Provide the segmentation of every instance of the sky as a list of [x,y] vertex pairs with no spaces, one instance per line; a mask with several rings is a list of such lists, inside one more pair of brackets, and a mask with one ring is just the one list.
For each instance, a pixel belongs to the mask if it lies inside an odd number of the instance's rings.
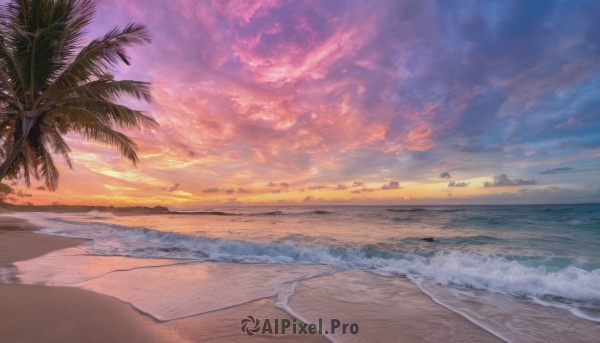
[[137,168],[114,151],[70,135],[66,138],[72,149],[73,171],[60,161],[61,180],[56,193],[16,183],[13,203],[116,205],[165,205],[177,208],[218,205],[273,204],[549,203],[600,202],[600,24],[600,1],[430,1],[370,0],[318,1],[260,0],[201,1],[191,0],[106,0],[99,2],[96,20],[89,28],[89,37],[97,37],[114,27],[134,22],[148,25],[154,42],[147,47],[128,50],[133,62],[114,71],[117,79],[134,79],[152,82],[153,103],[147,104],[124,101],[129,106],[146,111],[160,123],[158,131],[128,132],[140,146]]

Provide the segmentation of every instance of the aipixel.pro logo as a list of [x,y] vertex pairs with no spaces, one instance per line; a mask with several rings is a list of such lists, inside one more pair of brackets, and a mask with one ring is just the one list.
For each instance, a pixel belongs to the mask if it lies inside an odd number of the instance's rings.
[[337,319],[331,319],[330,324],[331,322],[330,328],[323,330],[323,321],[320,317],[318,323],[303,323],[299,322],[295,319],[275,319],[272,321],[269,319],[265,319],[261,326],[261,321],[257,318],[251,315],[241,321],[241,331],[250,336],[260,333],[261,334],[291,334],[295,335],[310,334],[335,334],[339,333],[344,334],[348,333],[354,335],[359,333],[359,325],[355,323],[348,324],[344,323]]

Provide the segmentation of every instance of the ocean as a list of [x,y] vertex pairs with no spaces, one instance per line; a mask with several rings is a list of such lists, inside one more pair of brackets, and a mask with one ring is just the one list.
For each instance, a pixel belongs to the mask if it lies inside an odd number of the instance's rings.
[[[132,258],[145,263],[131,267],[142,270],[135,279],[120,278],[119,291],[104,290],[117,298],[128,298],[133,305],[160,320],[170,320],[234,305],[276,292],[278,299],[278,306],[301,319],[304,314],[287,302],[298,283],[304,280],[351,270],[360,270],[388,278],[408,278],[437,303],[459,314],[506,341],[558,341],[557,332],[572,330],[578,332],[570,340],[594,341],[600,331],[600,204],[576,205],[440,206],[218,207],[166,214],[120,215],[94,211],[87,213],[18,213],[14,214],[44,228],[41,234],[91,239],[79,247],[83,255],[95,258],[76,263],[67,256],[56,256],[36,265],[17,264],[22,282],[61,285],[88,283],[115,270],[127,269],[122,259],[110,265],[100,258]],[[199,282],[207,277],[186,268],[218,261],[230,282],[215,284]],[[156,301],[156,288],[147,289],[148,296],[132,299],[131,290],[121,285],[140,283],[140,278],[163,284],[161,299]],[[186,295],[192,291],[218,292],[219,297],[194,302],[194,309]],[[145,264],[179,268],[145,268]],[[87,287],[102,292],[100,285]],[[235,280],[244,286],[241,294]]]

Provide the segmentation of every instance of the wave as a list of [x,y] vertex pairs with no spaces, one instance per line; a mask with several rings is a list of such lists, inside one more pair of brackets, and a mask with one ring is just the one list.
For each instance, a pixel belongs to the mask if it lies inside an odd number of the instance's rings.
[[[234,213],[230,213],[219,211],[170,211],[169,214],[182,215],[217,215],[221,216],[230,215],[238,215]],[[163,213],[158,213],[161,214],[165,214]]]
[[[358,248],[340,248],[325,246],[302,246],[284,242],[267,244],[229,239],[198,236],[140,228],[133,228],[101,223],[81,223],[55,218],[60,224],[40,231],[45,234],[92,239],[82,245],[89,253],[99,255],[115,255],[139,258],[165,258],[242,263],[291,264],[320,264],[329,265],[342,269],[372,269],[381,272],[407,276],[413,280],[432,280],[439,284],[465,287],[553,302],[565,305],[600,309],[600,269],[589,269],[584,262],[573,260],[561,261],[559,268],[551,257],[487,255],[474,253],[448,252],[439,251],[425,256],[414,253],[388,251],[369,245]],[[486,236],[476,236],[478,240],[489,241],[497,238]]]
[[[333,214],[334,212],[323,210],[306,211],[298,212],[285,212],[277,210],[278,211],[271,211],[252,213],[237,213],[209,210],[211,211],[170,211],[169,214],[176,215],[206,215],[229,216],[265,216],[288,215],[300,215],[315,214],[320,215],[329,214]],[[159,214],[165,214],[163,213],[156,213]]]
[[247,215],[260,216],[268,216],[281,215],[285,214],[281,211],[269,211],[267,212],[262,212],[249,214]]
[[323,210],[316,210],[312,211],[291,212],[275,211],[262,212],[254,213],[240,214],[238,215],[253,216],[264,216],[285,215],[291,216],[296,215],[296,216],[315,214],[319,215],[328,214],[333,214],[334,212],[327,211]]
[[465,210],[460,208],[456,209],[446,209],[432,208],[428,209],[422,208],[413,208],[411,209],[387,209],[387,211],[398,212],[425,212],[423,211],[438,213],[447,213],[460,212]]
[[409,217],[395,218],[390,219],[395,222],[417,222],[421,220],[421,218],[416,216],[407,216]]

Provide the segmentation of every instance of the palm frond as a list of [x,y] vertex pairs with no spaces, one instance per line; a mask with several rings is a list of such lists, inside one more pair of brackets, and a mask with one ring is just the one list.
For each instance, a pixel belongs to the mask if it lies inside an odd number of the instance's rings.
[[[54,191],[58,186],[59,173],[52,158],[53,154],[61,155],[71,169],[70,149],[63,136],[70,132],[79,133],[84,139],[97,142],[115,148],[126,158],[137,164],[138,160],[136,142],[114,128],[157,128],[157,122],[149,116],[119,103],[127,97],[146,102],[151,102],[150,83],[131,80],[115,80],[110,71],[121,62],[129,65],[130,61],[126,54],[126,47],[142,46],[150,42],[149,32],[144,25],[130,24],[123,28],[116,27],[103,36],[84,46],[85,29],[93,20],[96,10],[93,0],[9,0],[5,5],[0,5],[0,156],[5,159],[0,168],[0,180],[5,177],[12,179],[24,178],[26,185],[31,185],[31,178],[43,178],[47,189]],[[26,117],[28,123],[27,130],[22,130]]]
[[150,90],[150,83],[146,82],[130,80],[120,80],[116,81],[108,80],[98,80],[80,86],[76,91],[77,93],[81,92],[82,97],[96,98],[114,102],[115,101],[122,100],[124,96],[128,96],[137,100],[142,100],[147,102],[151,102],[152,98]]
[[72,62],[56,79],[40,97],[42,99],[55,96],[62,90],[76,86],[81,82],[89,81],[93,77],[102,77],[107,74],[107,70],[116,66],[119,60],[129,65],[131,63],[125,53],[125,48],[137,45],[144,45],[151,42],[147,28],[143,25],[135,24],[130,24],[123,29],[115,28],[108,33],[102,38],[94,40],[80,51]]
[[[95,16],[96,11],[96,7],[92,0],[84,0],[80,1],[72,1],[72,5],[73,7],[69,14],[69,19],[62,33],[58,46],[60,53],[59,57],[66,60],[71,59],[85,36],[84,32],[84,28],[88,26]],[[61,3],[57,1],[56,4]]]
[[12,82],[9,75],[5,72],[3,68],[0,66],[0,91],[13,98],[17,97],[15,90],[14,90]]
[[38,155],[39,165],[41,177],[44,179],[46,187],[51,191],[55,191],[58,186],[58,182],[60,174],[55,165],[51,155],[48,151],[44,144],[39,145]]
[[78,126],[73,127],[73,131],[79,133],[87,140],[103,143],[115,148],[120,151],[122,157],[129,159],[136,167],[139,160],[136,152],[138,148],[137,144],[123,133],[116,131],[107,126],[100,124],[90,124],[92,125]]
[[69,98],[78,98],[76,97],[97,99],[114,102],[121,100],[128,97],[138,100],[143,100],[149,103],[152,99],[150,91],[150,83],[146,82],[129,80],[109,80],[103,79],[86,83],[65,89],[44,104],[40,109],[43,110],[59,105]]
[[[139,128],[144,127],[153,129],[157,128],[158,124],[155,120],[139,111],[133,110],[125,106],[113,103],[109,101],[85,98],[73,98],[66,101],[64,106],[71,108],[79,108],[84,109],[92,113],[106,125],[113,126],[117,126],[127,128]],[[53,111],[60,111],[61,107]]]
[[73,169],[71,160],[69,154],[71,151],[70,147],[69,147],[55,127],[50,127],[46,136],[45,135],[45,140],[46,144],[52,147],[55,154],[62,155],[69,168]]
[[17,96],[17,98],[23,99],[25,103],[28,103],[28,99],[24,96],[25,94],[25,87],[24,89],[25,81],[24,76],[22,72],[22,65],[15,58],[10,50],[6,45],[5,39],[2,37],[0,37],[0,62],[11,80],[15,80],[16,86],[13,86],[13,90]]

